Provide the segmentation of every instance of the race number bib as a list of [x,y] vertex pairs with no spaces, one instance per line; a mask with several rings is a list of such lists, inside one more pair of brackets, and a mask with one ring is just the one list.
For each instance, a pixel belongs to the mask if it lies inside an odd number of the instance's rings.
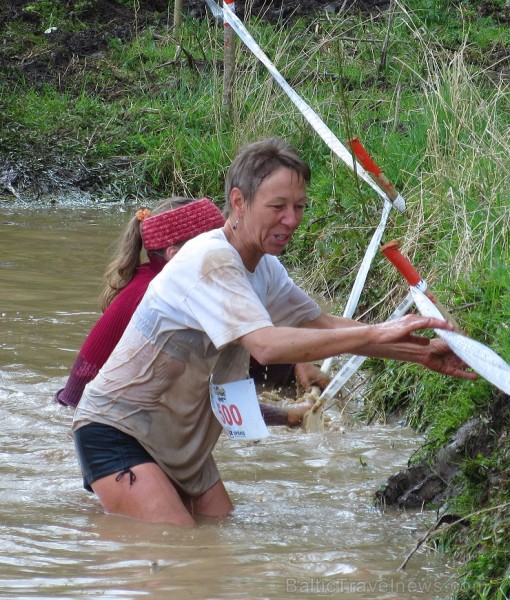
[[260,409],[253,378],[219,385],[210,382],[210,396],[213,413],[226,431],[231,439],[259,439],[269,436],[269,432],[263,420]]

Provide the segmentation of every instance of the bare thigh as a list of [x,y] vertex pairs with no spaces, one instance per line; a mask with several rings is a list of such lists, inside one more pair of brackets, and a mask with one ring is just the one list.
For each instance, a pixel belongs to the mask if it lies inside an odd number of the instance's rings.
[[212,517],[222,517],[231,513],[234,507],[221,479],[205,492],[199,496],[190,498],[187,503],[188,508],[192,515]]
[[106,513],[121,515],[145,521],[170,523],[178,526],[191,527],[195,525],[194,520],[182,500],[176,488],[167,476],[156,463],[144,463],[131,467],[131,472],[111,474],[95,481],[90,485],[98,497]]

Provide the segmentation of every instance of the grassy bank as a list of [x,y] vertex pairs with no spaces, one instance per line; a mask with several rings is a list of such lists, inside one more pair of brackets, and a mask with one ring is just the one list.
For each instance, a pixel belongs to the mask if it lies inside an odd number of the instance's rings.
[[[2,21],[0,124],[2,170],[14,173],[1,199],[11,201],[14,190],[21,198],[45,201],[59,187],[87,192],[91,201],[123,200],[143,205],[164,195],[210,196],[221,204],[224,171],[240,144],[267,135],[281,135],[297,146],[313,166],[309,213],[285,259],[302,273],[305,286],[342,308],[382,208],[380,199],[329,151],[257,60],[238,44],[233,111],[222,108],[223,26],[211,20],[185,18],[178,36],[172,30],[169,12],[141,11],[129,2],[115,3],[116,11],[100,20],[99,2],[61,3],[54,0],[33,0],[14,19]],[[392,216],[384,239],[400,238],[403,249],[470,336],[484,342],[510,361],[510,284],[509,265],[510,177],[510,31],[503,3],[435,2],[395,3],[392,11],[374,15],[355,12],[318,15],[277,27],[260,18],[246,18],[247,27],[292,87],[309,103],[341,140],[357,135],[407,200],[407,214]],[[510,447],[503,432],[491,452],[465,460],[449,510],[462,520],[437,537],[437,545],[465,559],[458,598],[504,598],[508,588],[510,489],[507,476]],[[427,436],[421,459],[434,455],[467,420],[490,413],[494,388],[486,382],[452,381],[414,367],[372,361],[373,384],[365,407],[367,419],[384,418],[396,411]],[[406,291],[399,277],[381,257],[376,260],[357,314],[369,320],[384,318]]]

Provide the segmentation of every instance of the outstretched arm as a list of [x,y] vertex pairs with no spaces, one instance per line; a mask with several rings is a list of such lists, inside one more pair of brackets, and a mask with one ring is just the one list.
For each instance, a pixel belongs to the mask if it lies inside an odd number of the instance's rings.
[[250,333],[240,338],[239,342],[262,364],[293,362],[297,363],[323,359],[345,353],[351,353],[369,357],[386,358],[418,363],[430,369],[449,375],[473,379],[477,376],[467,371],[462,361],[440,340],[431,340],[415,332],[435,328],[453,330],[453,326],[444,320],[414,315],[409,315],[389,322],[373,325],[365,325],[349,319],[323,314],[303,327],[266,327]]

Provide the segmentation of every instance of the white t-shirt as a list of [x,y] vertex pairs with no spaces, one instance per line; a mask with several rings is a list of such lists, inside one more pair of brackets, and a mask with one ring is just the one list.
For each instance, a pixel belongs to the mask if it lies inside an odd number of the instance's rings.
[[152,281],[118,345],[95,379],[87,386],[75,414],[73,430],[93,421],[111,425],[136,438],[174,482],[190,495],[202,494],[219,480],[219,475],[211,453],[222,429],[212,413],[209,398],[209,379],[220,385],[248,377],[249,355],[236,341],[240,337],[258,329],[271,326],[297,326],[318,317],[321,311],[317,304],[294,283],[276,257],[264,255],[253,274],[246,269],[238,253],[227,241],[222,230],[218,229],[201,235],[188,242]]

